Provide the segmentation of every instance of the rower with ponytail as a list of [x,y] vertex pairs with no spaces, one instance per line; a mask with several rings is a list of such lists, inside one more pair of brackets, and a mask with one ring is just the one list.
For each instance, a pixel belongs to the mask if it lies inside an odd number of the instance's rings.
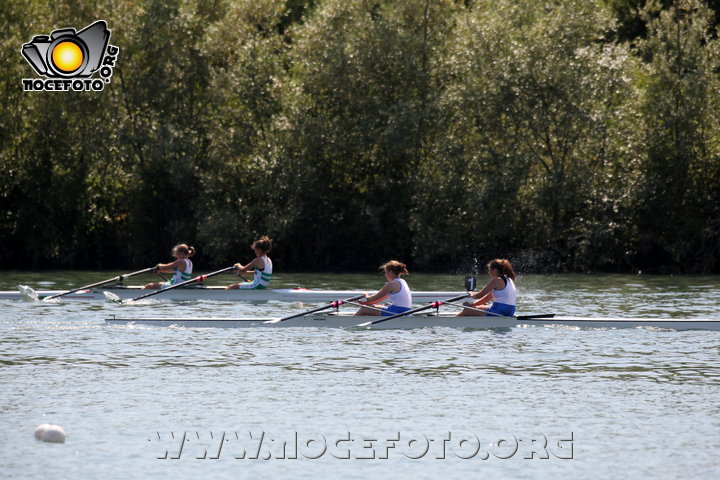
[[505,316],[513,316],[516,308],[516,289],[514,281],[516,276],[513,267],[509,260],[505,259],[493,259],[487,265],[487,271],[490,279],[486,286],[477,293],[469,295],[477,301],[472,302],[464,302],[466,306],[472,307],[472,309],[464,309],[457,315],[466,316],[472,315],[481,316],[486,315],[486,312],[496,315]]
[[173,285],[190,280],[192,276],[193,266],[192,262],[189,258],[195,254],[195,248],[183,243],[173,247],[171,254],[176,260],[166,264],[157,264],[155,268],[155,272],[170,273],[174,274],[168,282],[155,282],[146,284],[144,289],[157,289],[166,288]]

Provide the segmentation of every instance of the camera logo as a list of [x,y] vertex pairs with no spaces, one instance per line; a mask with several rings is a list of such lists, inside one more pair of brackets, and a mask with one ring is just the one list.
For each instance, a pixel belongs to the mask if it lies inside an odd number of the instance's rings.
[[[48,79],[22,79],[24,91],[102,91],[105,83],[110,82],[119,51],[118,47],[109,44],[110,32],[105,21],[99,20],[78,32],[73,28],[64,28],[55,30],[49,35],[36,35],[30,42],[23,45],[21,52],[23,56],[38,74]],[[98,71],[101,78],[91,79],[92,75]]]

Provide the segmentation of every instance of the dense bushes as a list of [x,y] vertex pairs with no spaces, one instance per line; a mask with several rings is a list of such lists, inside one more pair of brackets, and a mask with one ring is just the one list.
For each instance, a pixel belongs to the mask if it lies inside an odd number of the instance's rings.
[[[248,243],[261,232],[275,238],[275,260],[282,270],[368,269],[394,256],[421,270],[467,271],[492,255],[511,256],[526,270],[720,271],[720,49],[713,1],[571,0],[415,0],[197,1],[151,0],[56,2],[10,0],[0,6],[1,45],[0,158],[4,178],[0,185],[0,261],[3,267],[135,267],[166,258],[172,244],[182,241],[197,245],[199,266],[225,265],[249,255]],[[120,53],[112,83],[101,93],[22,92],[21,78],[35,75],[18,51],[25,41],[63,26],[83,27],[97,19],[106,19]]]

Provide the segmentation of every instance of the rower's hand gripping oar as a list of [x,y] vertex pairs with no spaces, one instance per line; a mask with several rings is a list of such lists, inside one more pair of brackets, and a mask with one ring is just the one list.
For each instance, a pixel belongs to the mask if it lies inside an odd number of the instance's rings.
[[62,293],[49,296],[46,297],[42,300],[49,300],[60,297],[83,290],[84,290],[104,285],[115,282],[122,282],[123,279],[153,271],[156,267],[150,267],[145,269],[111,278],[107,280],[70,290]]
[[193,283],[200,282],[204,281],[206,279],[225,272],[236,269],[234,265],[205,275],[201,275],[194,278],[168,287],[163,289],[155,290],[135,298],[130,301],[136,301],[171,290],[177,288],[185,286]]
[[276,319],[270,320],[263,323],[267,324],[273,324],[283,322],[295,318],[318,312],[324,310],[331,308],[337,308],[342,304],[355,301],[365,297],[364,293],[363,295],[359,295],[343,300],[336,300],[329,304],[313,309],[307,311]]
[[[460,300],[466,298],[472,294],[470,293],[466,293],[466,294],[454,297],[444,300],[431,302],[430,304],[393,315],[380,318],[376,320],[355,325],[355,327],[368,327],[391,320],[408,315],[433,308],[438,308],[446,303]],[[474,276],[469,276],[465,278],[465,288],[470,292],[476,287],[476,280]]]
[[239,270],[237,267],[235,272],[232,272],[239,277],[242,281],[246,282],[250,282],[250,280],[249,280],[242,275]]

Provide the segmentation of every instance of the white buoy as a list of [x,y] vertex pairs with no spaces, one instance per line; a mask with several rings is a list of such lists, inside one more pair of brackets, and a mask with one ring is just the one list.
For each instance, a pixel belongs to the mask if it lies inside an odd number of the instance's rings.
[[35,428],[35,430],[34,435],[36,439],[41,440],[44,433],[50,426],[50,424],[42,424]]
[[45,442],[56,443],[64,443],[66,436],[66,434],[64,430],[61,426],[49,424],[40,424],[35,430],[34,435],[36,439],[41,440]]

